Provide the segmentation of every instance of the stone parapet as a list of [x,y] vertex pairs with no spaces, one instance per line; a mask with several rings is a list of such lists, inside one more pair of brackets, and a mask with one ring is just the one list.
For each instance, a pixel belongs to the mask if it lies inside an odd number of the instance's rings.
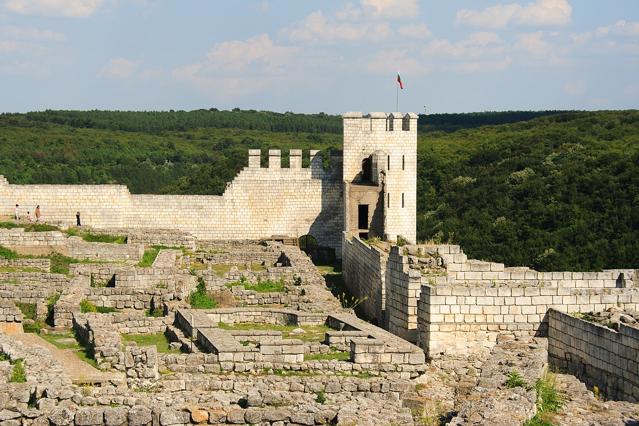
[[601,325],[583,320],[552,308],[548,313],[549,322],[548,339],[548,356],[550,364],[558,369],[575,375],[589,386],[596,386],[599,390],[600,395],[606,399],[623,400],[634,402],[639,402],[639,329],[619,323],[619,332]]

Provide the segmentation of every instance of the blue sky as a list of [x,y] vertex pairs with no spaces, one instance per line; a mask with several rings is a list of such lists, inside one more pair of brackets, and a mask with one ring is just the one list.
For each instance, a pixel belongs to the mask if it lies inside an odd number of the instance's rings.
[[623,109],[639,107],[639,0],[578,0],[474,1],[362,0],[343,1],[253,0],[227,2],[203,0],[0,0],[0,112],[16,112],[47,109],[119,109],[154,110],[212,108],[234,108],[305,112],[384,111],[395,110],[395,72],[400,71],[406,88],[400,93],[400,111],[457,112],[520,109]]

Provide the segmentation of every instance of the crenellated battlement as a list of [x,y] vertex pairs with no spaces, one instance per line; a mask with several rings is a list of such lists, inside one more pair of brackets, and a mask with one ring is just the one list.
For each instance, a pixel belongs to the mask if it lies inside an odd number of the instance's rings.
[[[267,168],[272,170],[287,169],[282,166],[282,152],[278,149],[268,149],[268,164]],[[289,168],[294,170],[305,169],[302,165],[303,163],[303,150],[299,149],[291,149],[289,152]],[[262,168],[261,163],[262,153],[262,149],[250,149],[248,154],[249,156],[249,169],[257,169]],[[309,153],[310,165],[309,169],[315,169],[319,170],[323,167],[322,162],[322,155],[319,150],[310,150]]]
[[361,112],[348,112],[343,115],[344,131],[363,133],[393,132],[397,133],[402,132],[406,134],[416,134],[418,114],[412,113],[392,112],[388,113],[382,112],[372,112],[365,115]]

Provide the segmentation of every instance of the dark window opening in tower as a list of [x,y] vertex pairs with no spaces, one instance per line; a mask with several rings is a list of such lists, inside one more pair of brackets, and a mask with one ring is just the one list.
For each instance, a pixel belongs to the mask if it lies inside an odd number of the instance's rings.
[[402,122],[402,130],[405,131],[409,131],[410,129],[410,118],[407,114],[407,116],[403,117]]
[[387,196],[387,207],[390,207],[390,193],[388,193]]
[[405,170],[405,157],[406,156],[402,155],[402,170]]
[[390,155],[388,155],[387,158],[387,170],[390,170]]
[[402,208],[406,207],[405,206],[404,193],[402,193]]
[[386,119],[386,130],[389,131],[393,131],[394,129],[394,121],[393,117],[390,117]]
[[358,204],[358,229],[363,230],[367,230],[369,226],[368,222],[369,212],[369,206],[364,204],[360,204],[359,206]]
[[373,170],[372,163],[372,159],[371,157],[367,157],[362,160],[362,180],[368,182],[372,182],[372,168]]

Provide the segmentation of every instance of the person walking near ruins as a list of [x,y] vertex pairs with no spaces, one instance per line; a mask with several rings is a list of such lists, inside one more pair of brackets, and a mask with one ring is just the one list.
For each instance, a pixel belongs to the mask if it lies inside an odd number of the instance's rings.
[[17,204],[15,205],[14,216],[15,220],[18,221],[20,220],[19,204]]
[[77,211],[76,214],[76,226],[80,227],[81,225],[80,211]]
[[30,212],[31,211],[27,211],[27,221],[29,222],[33,222],[33,218]]
[[40,207],[41,206],[37,205],[35,211],[35,216],[36,222],[40,222],[41,212]]

